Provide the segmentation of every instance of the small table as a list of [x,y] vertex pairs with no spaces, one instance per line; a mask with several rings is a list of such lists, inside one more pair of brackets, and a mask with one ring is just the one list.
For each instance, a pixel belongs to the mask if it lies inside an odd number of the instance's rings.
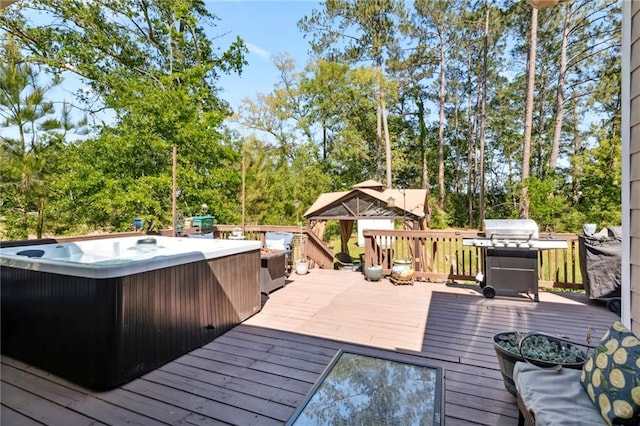
[[341,350],[333,359],[305,398],[285,425],[344,425],[351,424],[374,425],[440,425],[444,423],[443,368],[428,365],[394,352],[371,350],[361,353]]

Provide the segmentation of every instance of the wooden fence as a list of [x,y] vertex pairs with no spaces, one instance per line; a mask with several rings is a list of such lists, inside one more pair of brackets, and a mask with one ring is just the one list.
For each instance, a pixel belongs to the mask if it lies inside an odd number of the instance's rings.
[[[431,281],[457,280],[464,281],[474,281],[477,274],[483,272],[483,249],[471,246],[463,246],[462,239],[481,236],[476,232],[426,231],[396,231],[368,230],[363,233],[365,240],[365,253],[363,258],[365,266],[383,265],[383,273],[389,274],[394,260],[401,259],[411,260],[416,278]],[[553,238],[567,241],[568,249],[541,250],[538,255],[539,267],[539,285],[546,287],[577,289],[583,288],[579,262],[578,239],[577,234],[549,234],[541,233],[540,238]]]
[[[362,259],[365,266],[382,265],[384,274],[390,274],[394,259],[411,259],[416,278],[428,281],[474,281],[477,274],[483,271],[483,250],[476,247],[462,245],[462,239],[480,236],[478,232],[446,231],[402,231],[366,230],[363,234],[365,238],[365,249]],[[540,238],[551,237],[567,241],[568,249],[539,250],[539,286],[569,289],[583,289],[579,260],[578,238],[576,234],[552,234],[541,233]],[[333,252],[325,243],[308,229],[295,226],[254,226],[245,226],[244,235],[247,240],[260,240],[264,245],[265,233],[271,231],[291,233],[295,235],[292,259],[307,258],[312,262],[312,267],[332,268],[334,263]],[[39,240],[1,241],[0,246],[6,247],[33,244],[76,241],[90,239],[139,235],[140,233],[120,233],[84,236],[47,238]],[[214,225],[212,231],[215,238],[227,239],[238,226],[234,225]],[[184,229],[184,234],[199,232],[196,228]],[[160,234],[169,236],[173,235],[173,230],[163,230]]]

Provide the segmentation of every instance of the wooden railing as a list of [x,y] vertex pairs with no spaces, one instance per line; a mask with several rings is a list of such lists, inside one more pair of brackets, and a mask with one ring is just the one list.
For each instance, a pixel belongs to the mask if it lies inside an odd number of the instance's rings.
[[[462,239],[480,236],[478,232],[424,231],[403,231],[365,230],[363,234],[365,238],[365,251],[362,258],[365,266],[382,265],[384,274],[390,274],[394,259],[410,259],[417,278],[432,281],[457,280],[474,282],[477,274],[483,271],[483,252],[480,248],[462,245]],[[579,260],[578,238],[576,234],[552,234],[541,233],[540,238],[551,237],[567,241],[568,249],[539,250],[539,286],[571,289],[583,289]],[[296,260],[303,257],[311,261],[311,267],[333,268],[333,251],[319,238],[308,229],[295,226],[253,226],[245,226],[244,235],[247,240],[259,240],[264,244],[266,231],[294,233],[292,260]],[[0,242],[0,246],[5,247],[58,242],[68,242],[92,239],[140,235],[140,233],[123,233],[101,234],[86,236],[47,238],[38,240],[4,241]],[[238,225],[214,225],[212,231],[215,238],[227,239]],[[200,233],[196,228],[183,229],[183,234]],[[174,234],[172,230],[163,230],[159,234],[169,236]],[[304,235],[304,254],[301,252]]]
[[[282,232],[294,234],[291,260],[306,259],[311,261],[311,267],[333,268],[333,251],[318,237],[307,229],[296,226],[262,225],[246,225],[244,231],[245,240],[259,240],[264,247],[266,232]],[[145,232],[127,232],[123,233],[108,233],[82,236],[54,237],[39,239],[0,241],[0,247],[11,247],[42,244],[70,242],[95,239],[112,238],[141,235]],[[202,230],[194,227],[182,229],[181,235],[213,233],[214,238],[225,239],[229,238],[235,230],[239,229],[239,225],[214,225],[211,230]],[[171,229],[165,229],[158,232],[150,232],[145,234],[173,236],[175,232]]]
[[[382,265],[384,274],[390,274],[394,259],[411,259],[416,278],[432,281],[454,280],[474,281],[477,274],[483,272],[483,250],[477,247],[462,246],[462,239],[481,236],[478,232],[422,231],[396,231],[366,230],[363,234],[365,238],[365,251],[363,259],[365,266]],[[539,250],[539,286],[576,289],[583,289],[579,263],[578,238],[575,234],[551,234],[541,233],[540,238],[551,237],[567,241],[568,249]]]
[[[244,229],[244,234],[246,240],[261,240],[264,244],[266,232],[283,232],[287,233],[298,234],[301,232],[301,228],[297,226],[264,225],[246,225]],[[227,239],[236,229],[241,229],[239,225],[219,225],[215,224],[211,230],[206,230],[201,232],[198,228],[187,228],[182,231],[182,235],[197,233],[213,233],[214,238]],[[161,233],[164,235],[171,235],[172,231],[168,230]]]
[[333,250],[326,245],[319,237],[312,232],[306,229],[304,230],[305,242],[305,257],[312,261],[312,267],[317,266],[326,269],[332,269],[334,262],[334,255]]
[[[245,238],[249,240],[260,240],[264,246],[266,232],[284,232],[294,234],[292,260],[306,259],[311,261],[311,267],[315,266],[328,269],[333,267],[333,251],[317,236],[306,228],[295,226],[257,225],[246,225],[244,232]],[[213,232],[215,238],[221,238],[226,239],[239,226],[229,225],[214,225]],[[189,232],[198,232],[196,231],[186,231]]]

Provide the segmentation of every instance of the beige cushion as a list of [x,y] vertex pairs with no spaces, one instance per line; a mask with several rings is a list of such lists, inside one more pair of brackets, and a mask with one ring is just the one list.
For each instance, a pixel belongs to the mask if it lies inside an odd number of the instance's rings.
[[545,369],[534,366],[525,362],[517,362],[514,368],[513,376],[517,391],[527,408],[534,413],[537,426],[547,426],[552,425],[565,426],[604,425],[605,422],[590,399],[580,382],[581,370],[576,370],[564,368],[560,370]]

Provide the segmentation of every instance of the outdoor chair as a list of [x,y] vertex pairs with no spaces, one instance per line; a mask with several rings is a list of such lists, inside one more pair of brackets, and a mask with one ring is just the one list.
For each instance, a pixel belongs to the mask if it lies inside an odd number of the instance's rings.
[[280,232],[270,232],[265,232],[264,240],[264,244],[265,248],[285,251],[285,257],[286,269],[288,272],[291,268],[292,262],[292,254],[293,246],[294,234],[290,233]]
[[292,250],[292,247],[294,236],[292,233],[279,232],[265,232],[265,247],[270,249],[285,250],[289,251]]
[[334,257],[336,260],[338,264],[338,269],[345,270],[353,270],[354,268],[354,264],[352,259],[350,255],[346,253],[342,252],[335,254]]

